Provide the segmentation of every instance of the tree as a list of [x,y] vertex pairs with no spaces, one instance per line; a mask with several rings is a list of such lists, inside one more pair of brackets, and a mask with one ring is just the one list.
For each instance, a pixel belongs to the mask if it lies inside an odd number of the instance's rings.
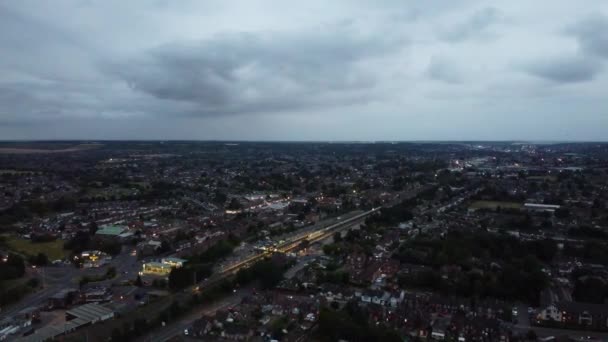
[[173,290],[179,290],[184,288],[193,283],[193,273],[189,270],[183,267],[179,268],[173,268],[169,275],[169,287]]
[[64,245],[64,249],[72,250],[75,253],[79,253],[89,248],[91,241],[89,233],[86,231],[77,231],[73,238],[67,241]]
[[89,235],[91,236],[95,235],[98,229],[98,226],[96,222],[94,221],[92,221],[89,225]]
[[333,240],[335,243],[343,241],[342,240],[342,236],[340,232],[335,232],[333,236]]
[[111,279],[117,276],[117,271],[115,267],[111,267],[106,271],[105,278],[107,279]]
[[229,204],[227,208],[227,209],[232,210],[238,210],[242,209],[242,205],[241,204],[236,198],[232,198],[232,199]]
[[165,240],[162,240],[161,243],[159,250],[159,251],[161,254],[164,253],[171,251],[171,246],[169,242]]
[[138,275],[134,283],[136,287],[142,287],[143,285],[143,283],[140,275]]
[[25,273],[25,263],[22,257],[16,254],[12,253],[7,256],[6,262],[0,262],[0,280],[5,280],[16,279],[22,277]]
[[572,295],[576,301],[581,302],[593,303],[598,304],[603,304],[605,300],[608,296],[608,287],[601,278],[589,276],[584,276],[578,278],[575,283],[575,287]]
[[117,255],[121,252],[122,248],[122,246],[119,242],[115,241],[101,241],[96,244],[98,249],[102,251],[111,255]]
[[46,266],[49,262],[47,255],[41,252],[35,256],[30,258],[29,262],[34,265],[39,266]]
[[227,198],[227,196],[223,193],[218,190],[218,191],[215,192],[213,200],[216,204],[222,204],[222,205],[226,202]]
[[236,281],[239,284],[244,284],[255,280],[259,281],[260,287],[263,289],[270,289],[277,285],[283,278],[283,269],[270,260],[262,260],[247,269],[242,269],[237,272]]
[[122,332],[119,328],[115,328],[112,330],[111,337],[111,341],[116,342],[125,340],[124,339]]

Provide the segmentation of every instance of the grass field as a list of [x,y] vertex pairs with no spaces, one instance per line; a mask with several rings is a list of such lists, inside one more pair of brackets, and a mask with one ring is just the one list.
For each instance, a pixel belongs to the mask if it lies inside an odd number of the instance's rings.
[[523,206],[523,204],[515,202],[488,201],[475,201],[468,207],[471,209],[484,209],[495,210],[499,207],[503,209],[521,209]]
[[16,252],[30,256],[34,256],[41,252],[46,254],[50,261],[64,258],[66,256],[66,252],[63,248],[63,241],[59,240],[50,242],[37,243],[33,243],[29,240],[7,235],[5,241],[8,248]]

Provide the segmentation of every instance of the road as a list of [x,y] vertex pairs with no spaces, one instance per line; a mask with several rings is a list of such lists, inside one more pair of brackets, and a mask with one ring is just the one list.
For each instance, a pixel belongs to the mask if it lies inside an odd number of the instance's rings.
[[552,336],[556,337],[568,335],[571,338],[583,340],[587,340],[588,336],[603,341],[608,341],[608,333],[600,332],[587,331],[564,329],[552,328],[533,326],[526,327],[518,325],[513,326],[513,331],[525,335],[529,330],[533,330],[539,337],[547,337]]
[[72,280],[78,270],[70,266],[67,265],[58,267],[54,266],[32,269],[31,272],[37,273],[40,277],[44,279],[43,284],[43,288],[26,296],[17,303],[7,308],[3,308],[0,318],[2,319],[13,316],[23,309],[30,307],[39,305],[46,301],[48,297],[58,292],[62,289],[68,287],[73,286]]
[[34,306],[39,306],[45,303],[49,297],[66,288],[78,288],[78,281],[82,276],[100,274],[105,273],[108,267],[115,267],[117,271],[117,277],[99,282],[94,283],[99,285],[110,286],[112,283],[135,279],[139,270],[139,266],[136,256],[133,256],[127,251],[115,257],[108,265],[101,268],[78,269],[71,265],[51,266],[43,267],[29,270],[28,272],[37,274],[41,279],[43,284],[43,288],[35,292],[28,295],[17,303],[7,308],[3,308],[0,319],[13,316],[20,311],[26,308]]
[[195,310],[191,313],[177,321],[170,324],[155,332],[152,336],[139,339],[140,342],[160,342],[168,340],[175,336],[184,334],[185,330],[192,326],[194,321],[204,315],[214,315],[216,311],[234,306],[240,304],[243,298],[250,293],[251,289],[247,288],[242,288],[235,293],[229,296],[224,298],[217,302],[209,304]]

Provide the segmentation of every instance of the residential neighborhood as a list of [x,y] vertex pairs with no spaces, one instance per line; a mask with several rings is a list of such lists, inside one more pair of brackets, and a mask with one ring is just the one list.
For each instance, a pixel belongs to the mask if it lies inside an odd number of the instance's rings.
[[439,340],[453,341],[608,340],[608,191],[608,149],[606,144],[551,144],[547,145],[496,143],[447,144],[419,143],[333,144],[311,143],[111,143],[81,152],[54,154],[0,154],[1,220],[1,283],[0,339],[14,341],[196,341],[404,341]]

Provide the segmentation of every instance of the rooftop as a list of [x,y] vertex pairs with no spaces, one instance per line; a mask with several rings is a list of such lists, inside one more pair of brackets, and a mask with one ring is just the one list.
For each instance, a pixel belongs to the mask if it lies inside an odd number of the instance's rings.
[[96,232],[96,235],[104,235],[117,236],[121,234],[127,230],[127,228],[120,226],[111,225],[107,226],[104,226]]
[[165,263],[183,263],[188,262],[186,261],[188,260],[179,258],[173,257],[166,257],[168,258],[164,258],[161,260]]

